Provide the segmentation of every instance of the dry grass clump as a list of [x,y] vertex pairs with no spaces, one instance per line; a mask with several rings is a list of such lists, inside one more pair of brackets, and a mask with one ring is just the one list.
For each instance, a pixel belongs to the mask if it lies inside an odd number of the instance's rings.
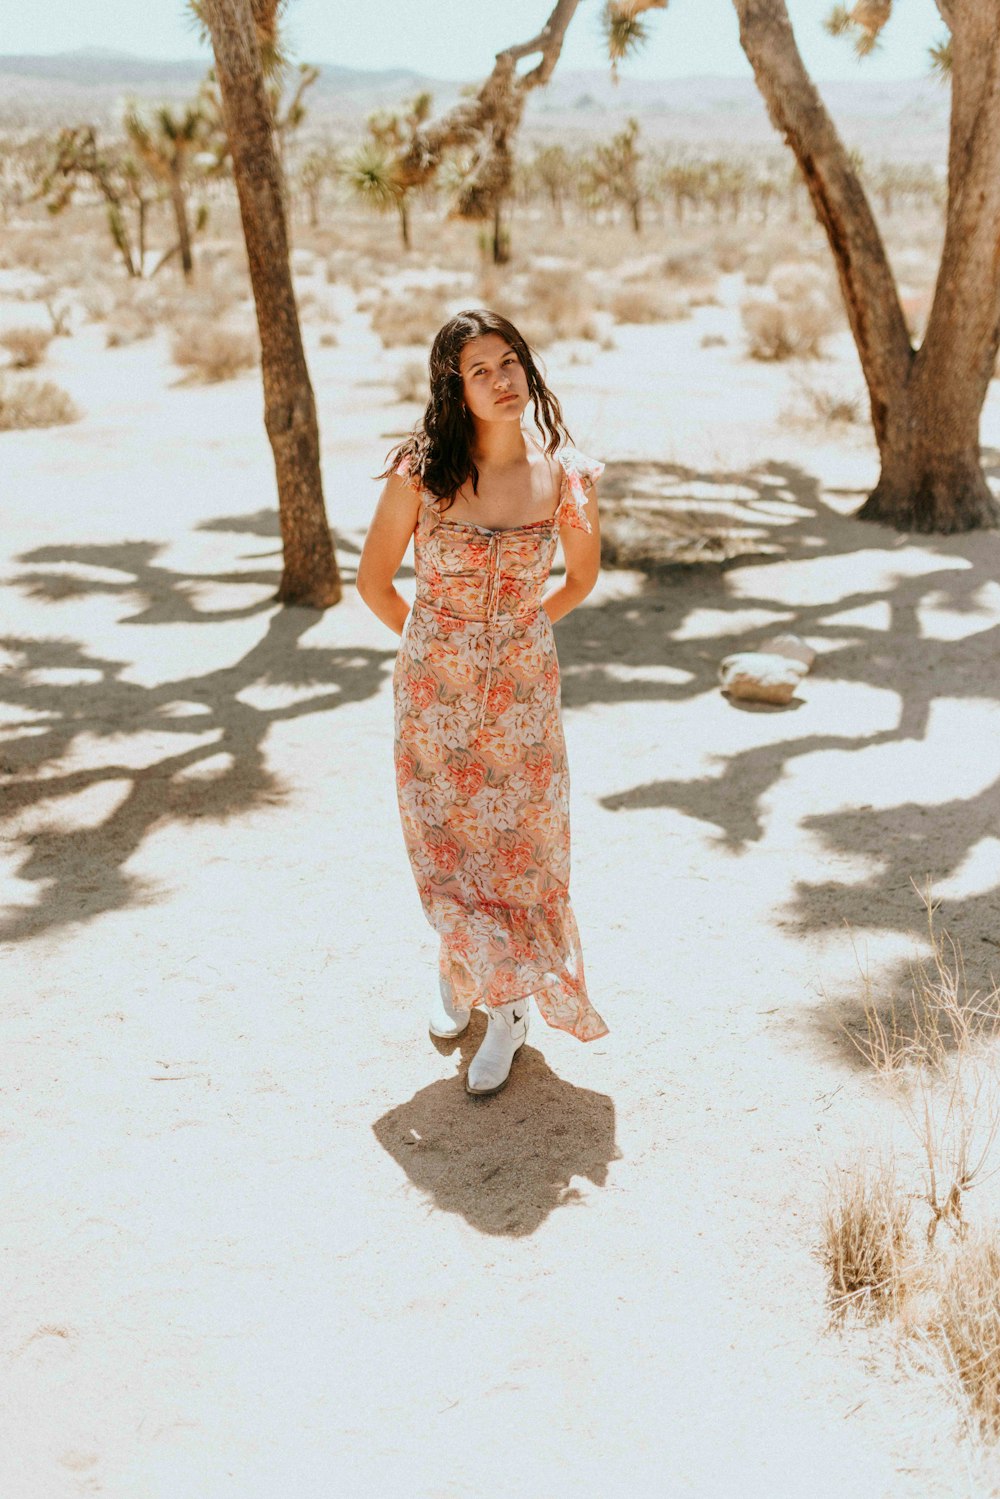
[[616,321],[623,324],[653,324],[678,321],[691,317],[691,307],[671,297],[656,282],[636,281],[623,286],[612,294],[607,304]]
[[908,1232],[911,1203],[898,1194],[892,1162],[874,1161],[861,1154],[852,1170],[839,1173],[829,1190],[823,1223],[822,1257],[828,1275],[831,1310],[839,1320],[852,1308],[862,1320],[872,1321],[897,1311],[907,1286]]
[[837,311],[827,289],[827,277],[817,268],[805,263],[775,267],[768,280],[769,297],[749,298],[741,304],[741,313],[751,357],[763,361],[776,361],[794,357],[813,358],[821,356],[823,339],[835,330],[838,324]]
[[807,394],[811,407],[818,421],[826,425],[835,425],[842,424],[851,425],[860,424],[863,420],[863,403],[860,397],[845,395],[837,392],[815,387],[807,387]]
[[371,313],[371,326],[385,348],[428,345],[450,314],[445,299],[439,290],[413,289],[402,295],[384,295],[375,303]]
[[190,380],[205,383],[214,383],[233,378],[240,373],[253,367],[259,362],[259,344],[256,334],[247,328],[223,324],[209,324],[193,320],[182,323],[175,332],[171,350],[172,361],[186,370]]
[[[933,927],[934,902],[926,895],[931,956],[914,968],[908,1004],[876,1007],[866,979],[864,1035],[850,1037],[901,1109],[922,1161],[922,1190],[903,1196],[896,1185],[897,1170],[884,1165],[866,1166],[864,1161],[830,1194],[823,1226],[822,1253],[829,1277],[831,1302],[839,1312],[854,1304],[863,1313],[895,1316],[901,1331],[937,1348],[956,1382],[955,1389],[987,1440],[1000,1439],[1000,1232],[988,1223],[971,1228],[966,1209],[967,1194],[998,1170],[991,1162],[1000,1123],[1000,1079],[994,1047],[1000,1028],[1000,986],[984,994],[969,989],[959,945]],[[910,1204],[922,1203],[928,1212],[923,1235],[908,1242]],[[950,1231],[943,1245],[938,1230]]]
[[994,987],[985,995],[969,990],[961,951],[949,934],[939,934],[933,925],[934,904],[928,891],[923,897],[927,906],[930,959],[913,967],[909,1002],[904,1010],[893,1000],[885,1011],[877,1006],[866,983],[864,1036],[849,1036],[874,1071],[889,1086],[921,1152],[924,1178],[922,1199],[928,1208],[927,1242],[933,1244],[938,1228],[945,1223],[958,1238],[965,1234],[965,1194],[982,1178],[1000,1127],[1000,1075],[989,1043],[1000,1034],[1000,988]]
[[42,428],[71,423],[79,419],[82,413],[67,393],[53,383],[26,379],[14,381],[0,381],[0,431],[9,431]]
[[862,393],[851,394],[839,389],[814,384],[802,377],[795,380],[797,400],[781,411],[781,419],[790,424],[808,428],[818,428],[823,431],[838,430],[848,427],[863,426],[866,421],[866,403]]
[[36,368],[43,360],[54,334],[52,331],[36,327],[13,327],[0,334],[0,345],[10,354],[10,363],[13,368],[22,369]]
[[928,1331],[943,1352],[947,1363],[960,1384],[974,1418],[978,1421],[982,1435],[993,1441],[1000,1437],[1000,1240],[995,1232],[980,1232],[969,1236],[957,1249],[939,1278],[935,1309]]

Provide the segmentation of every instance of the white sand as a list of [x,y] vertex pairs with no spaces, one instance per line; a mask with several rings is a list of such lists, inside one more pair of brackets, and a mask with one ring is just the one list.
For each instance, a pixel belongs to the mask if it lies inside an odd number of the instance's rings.
[[[866,1358],[867,1337],[828,1334],[817,1242],[825,1171],[888,1114],[835,1025],[861,1016],[855,945],[879,983],[896,983],[923,918],[910,878],[940,881],[944,915],[983,976],[997,956],[999,538],[911,539],[849,519],[876,470],[866,438],[820,443],[775,420],[790,394],[788,370],[743,361],[731,303],[667,328],[619,329],[619,347],[584,364],[547,361],[579,446],[609,460],[671,461],[786,550],[783,558],[661,580],[613,572],[557,630],[572,781],[574,898],[592,996],[612,1034],[586,1047],[538,1018],[505,1092],[476,1104],[461,1084],[483,1017],[458,1048],[431,1043],[424,1018],[437,958],[404,854],[391,771],[391,673],[397,641],[353,595],[325,615],[277,608],[273,480],[255,377],[210,389],[177,388],[160,340],[108,353],[96,328],[53,344],[49,372],[86,407],[83,423],[51,432],[0,436],[6,547],[4,710],[12,731],[3,806],[5,898],[2,1198],[4,1499],[460,1498],[936,1496],[994,1491],[956,1443],[957,1416],[928,1383]],[[413,417],[391,398],[392,357],[350,318],[335,349],[309,348],[322,419],[327,502],[350,577],[389,438]],[[805,635],[821,658],[787,711],[741,711],[716,689],[717,660],[780,626]],[[818,374],[858,382],[849,343]],[[1000,441],[1000,400],[992,393],[984,438]],[[730,343],[701,351],[699,337],[722,327]]]

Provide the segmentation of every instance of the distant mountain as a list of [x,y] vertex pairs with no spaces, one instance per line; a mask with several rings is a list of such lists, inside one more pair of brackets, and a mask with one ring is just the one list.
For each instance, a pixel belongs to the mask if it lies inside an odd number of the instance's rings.
[[[714,151],[781,148],[752,79],[709,77],[654,80],[623,77],[617,85],[605,71],[557,72],[551,84],[530,96],[524,126],[527,139],[583,140],[612,133],[634,114],[646,139]],[[0,130],[46,129],[85,121],[111,128],[124,97],[179,103],[195,91],[210,65],[210,57],[174,60],[147,59],[99,47],[45,56],[0,56]],[[890,83],[860,81],[821,84],[823,96],[846,141],[874,158],[943,162],[946,153],[949,91],[926,77]],[[371,110],[398,103],[422,89],[432,92],[437,110],[448,107],[460,94],[462,84],[433,78],[408,69],[360,70],[321,63],[320,79],[308,95],[307,131],[358,134]]]

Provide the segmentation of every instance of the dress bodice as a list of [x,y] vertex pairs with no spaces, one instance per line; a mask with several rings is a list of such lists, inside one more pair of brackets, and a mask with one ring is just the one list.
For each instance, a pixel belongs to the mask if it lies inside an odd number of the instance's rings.
[[[438,612],[465,620],[494,624],[505,618],[516,620],[531,616],[538,608],[554,557],[559,529],[566,526],[591,532],[583,483],[595,481],[605,466],[567,445],[557,455],[563,471],[557,507],[552,517],[518,526],[492,529],[452,518],[417,480],[409,480],[422,499],[414,539],[417,602]],[[396,472],[408,478],[406,460]]]

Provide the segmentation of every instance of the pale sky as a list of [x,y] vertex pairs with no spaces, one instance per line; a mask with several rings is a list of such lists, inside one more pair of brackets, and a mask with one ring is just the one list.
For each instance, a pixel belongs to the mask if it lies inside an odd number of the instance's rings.
[[[534,35],[547,16],[553,0],[504,0],[503,4],[472,0],[324,0],[292,0],[286,24],[297,59],[368,69],[404,67],[438,78],[477,79],[487,71],[495,51]],[[90,6],[75,0],[36,0],[20,5],[4,0],[0,17],[0,54],[51,53],[100,46],[148,57],[175,59],[202,56],[182,0],[99,0]],[[799,44],[816,80],[914,78],[927,72],[927,48],[944,34],[934,0],[895,0],[894,16],[883,34],[883,45],[869,58],[859,62],[848,39],[830,39],[820,27],[832,0],[787,0]],[[650,13],[651,41],[642,55],[622,65],[621,74],[653,78],[698,75],[749,76],[749,68],[739,46],[735,12],[730,0],[673,0],[668,11]],[[602,0],[584,0],[571,26],[560,66],[562,70],[606,68],[598,27]]]

